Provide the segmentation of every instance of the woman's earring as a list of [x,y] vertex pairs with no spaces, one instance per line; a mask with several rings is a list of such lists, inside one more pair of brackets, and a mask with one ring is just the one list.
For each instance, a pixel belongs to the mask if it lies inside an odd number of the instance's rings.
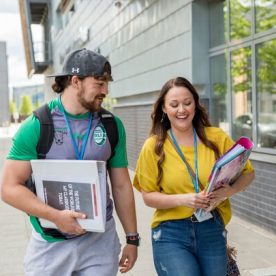
[[163,112],[162,117],[160,121],[162,124],[165,118],[166,114],[166,113]]

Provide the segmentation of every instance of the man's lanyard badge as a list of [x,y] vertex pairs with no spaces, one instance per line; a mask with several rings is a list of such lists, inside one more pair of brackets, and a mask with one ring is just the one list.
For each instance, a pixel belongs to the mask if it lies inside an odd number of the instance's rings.
[[82,160],[84,155],[88,139],[90,131],[91,131],[93,118],[91,113],[90,111],[89,117],[89,121],[87,130],[82,144],[81,151],[78,150],[78,147],[75,139],[71,128],[70,123],[67,116],[61,101],[61,97],[59,95],[58,99],[61,109],[62,112],[65,119],[68,130],[70,134],[74,149],[76,156],[78,160]]

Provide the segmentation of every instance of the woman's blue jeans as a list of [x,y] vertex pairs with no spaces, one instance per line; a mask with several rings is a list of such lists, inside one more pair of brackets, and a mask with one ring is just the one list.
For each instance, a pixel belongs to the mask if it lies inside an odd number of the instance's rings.
[[153,253],[155,268],[159,276],[167,275],[172,276],[222,276],[226,275],[227,269],[227,260],[226,241],[224,224],[218,214],[215,214],[213,218],[203,222],[193,222],[189,219],[173,220],[162,222],[156,228],[152,229],[152,239]]

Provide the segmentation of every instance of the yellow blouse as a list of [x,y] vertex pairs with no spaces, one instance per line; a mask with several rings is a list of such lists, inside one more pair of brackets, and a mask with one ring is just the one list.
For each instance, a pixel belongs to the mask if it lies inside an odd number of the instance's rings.
[[[154,153],[155,139],[157,139],[153,136],[146,140],[140,153],[137,163],[133,186],[140,191],[142,189],[147,192],[157,191],[161,193],[168,194],[194,193],[195,191],[192,181],[186,166],[168,139],[166,139],[164,145],[165,159],[162,165],[163,171],[163,176],[159,187],[156,183],[158,172],[157,166],[158,156]],[[199,142],[198,147],[198,167],[199,179],[203,186],[206,185],[213,166],[215,162],[215,156],[214,152],[203,144]],[[194,209],[186,206],[181,206],[168,209],[156,209],[151,224],[152,228],[156,227],[161,221],[187,218],[193,214]],[[215,143],[218,147],[220,153],[224,153],[235,143],[222,129],[214,127],[206,127],[205,130],[207,139]],[[217,206],[218,209],[224,221],[225,225],[230,221],[232,212],[229,200],[227,199]],[[194,147],[180,146],[181,149],[187,161],[193,170],[195,170],[194,163]],[[247,162],[242,173],[245,174],[253,171],[254,170],[249,160]]]

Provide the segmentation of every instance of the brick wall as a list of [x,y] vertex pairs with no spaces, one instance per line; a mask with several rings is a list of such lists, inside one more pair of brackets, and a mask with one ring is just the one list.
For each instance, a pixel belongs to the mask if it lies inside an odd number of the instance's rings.
[[266,229],[276,233],[276,165],[263,162],[252,161],[255,169],[255,179],[253,183],[249,186],[247,190],[236,195],[231,200],[234,213]]
[[142,146],[145,140],[148,136],[151,125],[151,121],[150,116],[152,109],[152,105],[145,105],[143,106],[138,106],[118,107],[114,109],[114,113],[119,116],[125,126],[127,139],[127,149],[129,165],[130,170],[135,168],[137,159]]

